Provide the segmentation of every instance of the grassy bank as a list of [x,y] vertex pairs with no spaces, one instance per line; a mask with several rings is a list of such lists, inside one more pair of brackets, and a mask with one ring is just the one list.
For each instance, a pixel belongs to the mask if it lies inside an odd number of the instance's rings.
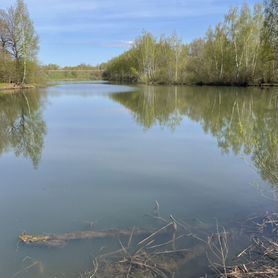
[[102,73],[101,71],[91,70],[85,71],[87,70],[82,71],[78,70],[45,70],[44,73],[45,76],[48,81],[82,81],[97,80],[101,80],[102,78]]
[[29,89],[34,88],[37,86],[34,84],[25,84],[21,85],[23,84],[9,83],[0,83],[0,90],[3,91],[15,90],[22,89]]
[[77,66],[71,66],[61,67],[58,65],[52,64],[48,64],[50,65],[45,65],[41,67],[41,70],[42,74],[47,81],[80,81],[101,80],[102,80],[103,70],[100,68],[85,64],[81,64]]

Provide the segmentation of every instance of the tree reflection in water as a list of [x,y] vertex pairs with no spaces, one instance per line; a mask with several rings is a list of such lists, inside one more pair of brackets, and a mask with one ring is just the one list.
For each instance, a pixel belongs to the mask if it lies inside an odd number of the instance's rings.
[[162,87],[147,86],[135,92],[131,93],[117,93],[110,96],[115,101],[122,104],[132,112],[137,122],[145,128],[148,129],[157,124],[161,126],[169,127],[174,130],[178,126],[182,124],[182,118],[187,117],[193,121],[200,123],[204,131],[214,136],[217,140],[219,148],[226,153],[232,151],[238,155],[242,155],[251,156],[252,162],[263,179],[274,185],[278,185],[278,93],[275,89],[263,90],[256,88],[192,87]]
[[42,116],[42,109],[45,98],[45,94],[34,91],[30,92],[22,92],[14,94],[4,95],[0,96],[0,155],[8,151],[13,150],[16,156],[23,156],[32,160],[34,167],[37,168],[40,162],[44,143],[44,137],[47,131],[45,123]]

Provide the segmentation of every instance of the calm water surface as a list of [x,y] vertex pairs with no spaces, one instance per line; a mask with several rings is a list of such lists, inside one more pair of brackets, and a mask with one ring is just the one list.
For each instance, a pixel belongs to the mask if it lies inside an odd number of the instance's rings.
[[[167,218],[171,214],[192,225],[207,223],[214,225],[216,218],[224,227],[235,225],[254,215],[261,215],[268,210],[275,210],[277,204],[273,198],[265,198],[277,185],[278,124],[277,89],[263,90],[252,88],[222,88],[133,87],[105,84],[82,83],[78,84],[64,84],[23,94],[5,95],[0,97],[0,257],[0,277],[78,277],[79,273],[89,269],[93,258],[103,247],[109,250],[118,249],[117,240],[101,240],[72,242],[65,247],[57,249],[28,247],[17,244],[18,235],[25,231],[32,234],[61,233],[88,229],[88,222],[94,222],[97,229],[142,227],[147,229],[155,227],[155,223],[145,215],[152,213],[154,201],[159,200],[162,215]],[[182,273],[188,277],[199,277],[205,269],[193,263]],[[29,269],[28,265],[36,261],[40,263]]]

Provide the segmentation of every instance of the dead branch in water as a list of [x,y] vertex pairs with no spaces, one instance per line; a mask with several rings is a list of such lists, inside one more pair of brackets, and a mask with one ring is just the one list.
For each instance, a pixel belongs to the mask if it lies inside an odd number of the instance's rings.
[[[143,240],[140,244],[134,242],[133,247],[129,239],[126,246],[119,240],[120,249],[103,255],[98,256],[94,259],[99,263],[93,268],[92,272],[86,274],[82,277],[90,278],[91,277],[101,278],[112,277],[119,278],[144,277],[153,278],[157,277],[164,278],[170,278],[175,277],[175,274],[178,269],[187,263],[200,256],[204,255],[207,246],[204,243],[198,244],[192,248],[188,249],[179,249],[175,250],[164,248],[168,245],[171,249],[170,243],[172,243],[173,239],[169,241],[154,245],[152,244],[160,239],[160,233],[155,232]],[[176,237],[176,240],[185,236],[183,235]],[[132,241],[137,240],[133,238]],[[171,221],[169,224],[173,224]]]
[[62,234],[60,235],[52,235],[40,236],[32,235],[24,233],[19,236],[19,241],[27,245],[46,246],[61,246],[65,245],[69,241],[77,240],[94,239],[108,238],[123,237],[129,237],[131,233],[135,236],[144,235],[150,234],[147,231],[138,229],[133,229],[133,232],[128,230],[124,230],[114,229],[116,230],[98,231],[80,231]]
[[[155,204],[154,215],[154,219],[158,219],[165,223],[164,225],[151,233],[147,234],[145,238],[141,239],[136,237],[136,229],[133,228],[129,235],[126,245],[118,238],[118,242],[120,247],[119,249],[105,254],[101,254],[96,257],[94,262],[98,261],[97,268],[95,263],[92,272],[85,275],[82,277],[89,277],[104,278],[108,277],[123,278],[139,277],[150,278],[158,277],[163,278],[170,278],[175,277],[175,274],[178,269],[187,263],[200,256],[204,255],[207,247],[204,242],[199,242],[194,246],[186,249],[182,244],[178,249],[176,245],[178,240],[187,236],[184,232],[186,226],[176,223],[176,219],[170,215],[170,219],[168,221],[160,216],[159,208],[159,204],[156,200]],[[166,239],[164,238],[167,233]]]
[[[274,278],[278,277],[278,243],[277,239],[278,221],[278,217],[277,213],[272,213],[274,214],[266,213],[268,214],[259,221],[254,223],[257,227],[258,231],[257,235],[252,240],[252,244],[243,250],[237,257],[239,260],[238,264],[234,266],[229,268],[227,275],[228,278]],[[271,238],[266,237],[265,234],[266,232]]]
[[[91,230],[87,231],[80,231],[56,235],[33,235],[24,233],[19,236],[20,242],[27,245],[38,246],[49,246],[60,247],[73,240],[84,240],[108,238],[115,238],[119,244],[120,249],[97,256],[93,261],[93,270],[83,277],[97,278],[112,277],[126,278],[137,277],[147,277],[151,278],[156,277],[167,278],[174,277],[177,270],[185,264],[198,257],[204,255],[207,247],[204,242],[198,242],[195,246],[188,248],[179,239],[192,235],[189,231],[188,226],[170,215],[169,221],[160,216],[159,204],[156,200],[155,205],[153,218],[164,222],[163,226],[153,231],[149,231],[142,229],[136,229],[134,226],[131,230],[117,229],[102,231]],[[122,240],[126,237],[126,241]]]
[[208,248],[207,257],[211,267],[218,273],[223,274],[223,277],[227,278],[227,261],[229,249],[228,246],[228,239],[226,231],[224,227],[222,232],[219,231],[218,223],[217,225],[217,230],[216,234],[214,234],[208,237]]
[[[231,257],[228,242],[231,236],[237,234],[237,231],[230,229],[227,231],[216,224],[216,231],[208,237],[208,230],[212,227],[203,225],[198,227],[189,225],[171,215],[168,220],[160,216],[159,204],[156,200],[155,204],[154,215],[149,215],[154,219],[163,222],[160,227],[155,230],[148,231],[143,229],[137,229],[134,227],[130,230],[118,229],[103,231],[95,231],[95,230],[75,232],[58,235],[45,235],[39,236],[24,234],[20,235],[19,239],[23,243],[28,245],[47,246],[63,246],[68,242],[74,240],[109,238],[116,238],[120,249],[101,254],[94,258],[92,272],[86,273],[81,277],[98,278],[114,277],[117,278],[152,278],[156,277],[165,278],[170,278],[175,277],[177,271],[185,266],[184,265],[201,256],[204,258],[206,254],[211,267],[218,275],[212,277],[237,278],[270,278],[278,277],[278,241],[274,239],[278,229],[278,214],[272,214],[268,213],[264,218],[254,217],[248,220],[252,225],[252,230],[247,233],[252,242],[242,251],[238,250],[238,254],[231,263]],[[37,262],[32,262],[25,270],[38,266]],[[190,238],[194,239],[194,242],[190,241]],[[183,241],[179,240],[184,237]],[[228,257],[230,265],[228,265]]]

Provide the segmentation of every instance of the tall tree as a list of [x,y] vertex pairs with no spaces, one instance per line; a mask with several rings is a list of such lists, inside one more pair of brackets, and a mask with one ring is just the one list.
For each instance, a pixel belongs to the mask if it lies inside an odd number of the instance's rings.
[[148,33],[144,33],[142,37],[141,37],[136,41],[135,46],[138,50],[139,58],[139,65],[140,69],[143,74],[143,80],[148,83],[148,82],[153,81],[155,75],[156,67],[156,41],[152,34]]
[[17,82],[25,83],[27,74],[27,67],[28,63],[36,62],[36,58],[39,47],[38,42],[38,37],[34,29],[33,23],[30,18],[28,10],[23,0],[18,0],[15,6],[10,7],[7,11],[1,10],[0,15],[0,23],[2,27],[0,34],[1,44],[7,53],[8,53],[15,59],[18,74],[17,78]]
[[183,84],[188,83],[203,84],[246,85],[277,82],[278,76],[277,63],[278,57],[278,0],[266,0],[264,10],[261,5],[254,5],[253,10],[246,5],[241,8],[232,8],[225,17],[224,21],[220,23],[214,28],[209,28],[205,38],[196,40],[187,46],[183,44],[176,34],[169,36],[161,36],[159,41],[149,33],[144,33],[136,42],[131,52],[134,55],[129,55],[129,51],[117,58],[109,62],[106,67],[106,72],[107,76],[121,77],[126,72],[130,72],[130,64],[136,64],[136,80],[146,83],[163,83],[171,84],[176,83]]
[[276,48],[277,51],[278,47],[278,0],[265,0],[265,26],[267,30],[268,34],[268,39],[272,41],[273,44]]
[[278,82],[278,42],[278,0],[265,0],[264,5],[264,26],[262,34],[263,43],[262,52],[262,59],[264,60],[264,64],[262,65],[263,75],[267,82],[271,82],[274,81]]

